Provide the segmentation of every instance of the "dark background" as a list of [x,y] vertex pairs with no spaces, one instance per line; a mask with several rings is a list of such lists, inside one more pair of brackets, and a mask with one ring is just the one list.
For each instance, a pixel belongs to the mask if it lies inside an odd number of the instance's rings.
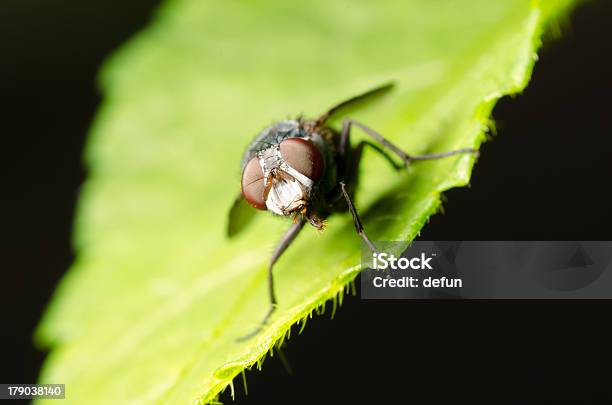
[[[248,372],[249,396],[245,397],[240,382],[236,382],[238,403],[397,403],[445,400],[483,400],[493,403],[610,403],[609,371],[612,306],[609,301],[365,301],[350,296],[332,322],[327,315],[311,320],[302,335],[293,337],[284,352],[294,372],[289,376],[277,356],[266,361],[262,372]],[[56,284],[73,259],[70,242],[73,211],[84,172],[81,162],[82,145],[100,98],[95,86],[96,71],[105,57],[146,23],[157,1],[63,0],[50,1],[4,0],[0,6],[0,72],[2,149],[0,210],[2,214],[1,301],[0,382],[34,383],[45,355],[32,347],[31,334]],[[503,99],[493,111],[499,130],[495,140],[484,145],[470,187],[446,193],[445,214],[434,216],[420,238],[432,240],[612,240],[610,181],[612,165],[610,109],[612,59],[612,2],[594,1],[577,9],[561,40],[546,43],[529,87],[521,97]],[[228,393],[221,398],[231,403]]]

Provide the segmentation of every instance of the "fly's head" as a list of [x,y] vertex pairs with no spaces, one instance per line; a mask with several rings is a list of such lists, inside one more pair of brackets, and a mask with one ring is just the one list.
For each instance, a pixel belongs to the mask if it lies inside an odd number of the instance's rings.
[[306,218],[310,224],[319,229],[323,229],[323,221],[316,216],[311,207],[318,183],[322,176],[324,167],[324,163],[321,152],[315,144],[307,137],[289,137],[277,143],[272,143],[266,148],[260,150],[245,164],[242,175],[242,195],[254,208],[271,211],[279,216],[293,216],[295,222],[302,218]]

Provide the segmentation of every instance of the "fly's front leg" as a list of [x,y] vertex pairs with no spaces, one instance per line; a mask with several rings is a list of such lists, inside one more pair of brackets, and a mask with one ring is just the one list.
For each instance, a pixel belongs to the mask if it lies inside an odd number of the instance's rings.
[[270,260],[268,268],[268,289],[270,302],[270,306],[266,314],[258,327],[250,333],[238,339],[241,341],[249,339],[259,333],[263,328],[275,310],[278,302],[277,302],[274,285],[273,271],[273,267],[276,262],[297,236],[303,227],[306,221],[305,219],[299,219],[299,221],[293,224],[286,232],[275,249]]
[[353,218],[355,228],[357,232],[362,239],[368,246],[373,253],[378,253],[378,249],[376,247],[366,234],[354,205],[351,198],[346,189],[346,186],[344,182],[340,182],[341,190],[344,197],[346,201],[350,211]]
[[288,229],[273,252],[268,268],[268,285],[271,307],[267,315],[264,319],[263,323],[265,323],[277,305],[277,301],[275,293],[273,275],[273,267],[276,262],[293,241],[297,236],[303,227],[306,221],[305,219],[301,218]]
[[350,147],[349,144],[350,130],[353,125],[359,128],[369,136],[401,158],[404,163],[404,166],[408,166],[412,161],[427,160],[432,160],[460,154],[469,153],[478,154],[478,150],[471,148],[463,148],[447,152],[417,155],[410,155],[386,139],[379,133],[365,125],[353,119],[346,119],[343,123],[340,141],[340,153],[346,155]]

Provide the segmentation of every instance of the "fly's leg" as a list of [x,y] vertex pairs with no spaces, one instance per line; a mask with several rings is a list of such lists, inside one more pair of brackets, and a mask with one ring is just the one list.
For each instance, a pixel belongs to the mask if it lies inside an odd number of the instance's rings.
[[[464,148],[446,152],[411,156],[386,139],[379,133],[355,120],[347,119],[343,123],[339,146],[339,154],[348,163],[343,178],[349,185],[348,187],[352,190],[357,182],[358,168],[363,150],[365,146],[369,146],[378,152],[389,161],[395,169],[399,169],[407,167],[412,161],[427,160],[431,160],[466,153],[471,153],[478,154],[477,150],[470,148]],[[340,184],[341,190],[353,218],[356,231],[372,252],[378,252],[375,246],[365,232],[345,182],[341,180]],[[366,141],[362,141],[351,151],[349,139],[352,125],[355,125],[376,141],[382,146]],[[382,147],[386,148],[401,158],[403,162],[403,166],[396,163]]]
[[254,336],[260,332],[266,324],[276,309],[277,305],[277,302],[274,285],[273,271],[273,267],[276,262],[297,236],[303,227],[306,221],[305,219],[300,219],[299,221],[293,224],[285,233],[275,249],[270,260],[268,268],[268,287],[270,303],[270,306],[266,314],[257,328],[248,334],[239,338],[238,341],[244,341]]
[[367,146],[373,149],[383,156],[396,170],[402,170],[404,166],[396,162],[383,148],[378,145],[368,141],[361,141],[353,150],[349,150],[350,146],[346,141],[341,144],[339,152],[344,157],[347,164],[340,183],[341,191],[344,198],[353,218],[356,231],[372,252],[378,252],[376,247],[366,234],[354,204],[351,197],[352,191],[358,181],[359,166],[364,148]]
[[[388,161],[394,169],[399,170],[403,169],[405,166],[396,162],[382,147],[374,143],[367,141],[362,141],[358,143],[353,152],[352,160],[353,166],[353,172],[356,172],[358,166],[365,146],[369,147],[376,151]],[[351,177],[348,174],[347,177]]]
[[344,182],[340,182],[342,193],[346,201],[350,211],[353,218],[355,228],[357,232],[362,239],[368,246],[373,253],[378,253],[378,249],[376,247],[366,234],[362,225],[360,219],[352,201],[346,189],[346,185]]
[[[339,175],[339,183],[344,181],[346,190],[349,196],[352,196],[359,177],[359,166],[365,147],[367,146],[377,152],[389,162],[396,170],[400,170],[404,168],[404,165],[399,163],[386,151],[380,146],[369,141],[364,140],[357,144],[354,149],[350,149],[348,142],[344,144],[348,150],[339,149],[339,153],[342,157],[344,161],[341,167],[343,167],[343,171]],[[338,195],[337,199],[342,200],[343,195]]]
[[343,123],[339,147],[340,153],[346,154],[349,149],[349,142],[350,130],[353,125],[359,128],[376,141],[402,159],[405,167],[414,161],[438,159],[460,154],[469,153],[478,154],[478,150],[471,148],[463,148],[447,152],[417,155],[410,155],[406,153],[398,147],[386,139],[379,133],[363,124],[353,119],[346,119]]

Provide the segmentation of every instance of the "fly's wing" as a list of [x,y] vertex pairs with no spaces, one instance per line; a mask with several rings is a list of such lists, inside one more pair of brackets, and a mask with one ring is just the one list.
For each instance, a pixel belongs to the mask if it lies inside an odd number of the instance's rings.
[[372,101],[388,92],[394,87],[394,83],[390,82],[346,100],[334,106],[317,119],[318,124],[323,124],[328,119],[340,113],[346,113],[353,108],[357,108],[360,104]]
[[236,198],[230,210],[229,214],[227,230],[227,236],[232,237],[237,234],[251,222],[256,212],[256,211],[244,198],[240,193]]

